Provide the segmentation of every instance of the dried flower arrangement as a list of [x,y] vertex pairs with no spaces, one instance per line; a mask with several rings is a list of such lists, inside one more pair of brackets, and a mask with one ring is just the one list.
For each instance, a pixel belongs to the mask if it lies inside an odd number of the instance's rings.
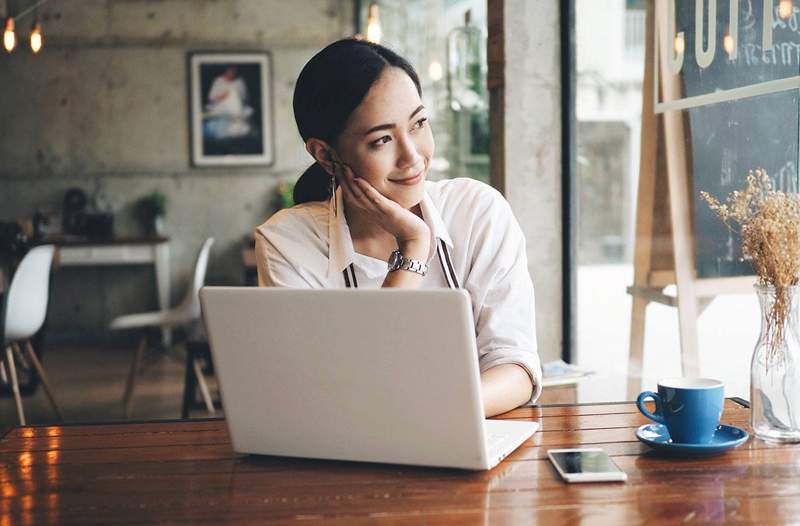
[[700,193],[713,212],[732,230],[737,225],[741,236],[742,252],[746,259],[750,259],[758,277],[758,285],[774,287],[775,298],[767,317],[766,333],[770,355],[774,355],[784,342],[784,330],[791,308],[788,287],[797,285],[800,272],[800,195],[774,191],[768,175],[762,168],[749,172],[745,191],[733,191],[723,204],[705,192]]

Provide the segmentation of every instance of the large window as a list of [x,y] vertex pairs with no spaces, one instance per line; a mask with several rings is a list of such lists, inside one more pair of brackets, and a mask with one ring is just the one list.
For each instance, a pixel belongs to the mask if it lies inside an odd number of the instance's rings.
[[[637,192],[639,169],[642,91],[645,57],[645,2],[641,0],[575,0],[576,82],[576,143],[575,194],[577,226],[577,302],[572,313],[577,319],[577,340],[572,356],[577,364],[605,375],[623,378],[627,374],[632,300],[625,289],[633,283]],[[758,311],[755,294],[719,296],[698,318],[698,336],[701,374],[726,381],[726,395],[748,397],[749,359],[758,334]],[[648,307],[645,337],[645,359],[641,373],[646,386],[652,387],[659,378],[682,374],[677,309],[652,302]],[[625,398],[625,382],[619,381],[616,393],[604,393],[603,397]],[[664,292],[675,294],[673,286]]]
[[432,163],[431,178],[473,177],[489,183],[489,119],[486,50],[487,22],[485,0],[382,0],[375,2],[361,1],[359,11],[359,25],[363,34],[367,36],[370,16],[377,17],[381,31],[380,43],[392,49],[410,61],[419,74],[423,90],[423,102],[428,110],[436,143],[436,156]]

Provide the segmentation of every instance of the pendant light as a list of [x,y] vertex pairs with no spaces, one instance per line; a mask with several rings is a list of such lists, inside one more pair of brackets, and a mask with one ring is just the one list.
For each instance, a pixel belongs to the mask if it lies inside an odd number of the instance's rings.
[[11,17],[7,17],[5,24],[5,28],[3,36],[3,43],[5,50],[9,53],[13,51],[16,46],[16,39],[14,19]]
[[38,53],[42,49],[44,41],[42,27],[38,14],[39,8],[49,0],[39,0],[14,16],[8,15],[5,20],[5,24],[3,38],[3,46],[7,53],[11,53],[17,46],[17,36],[15,32],[15,22],[19,22],[25,17],[33,13],[34,15],[34,21],[29,36],[29,41],[30,47],[33,53]]
[[33,53],[35,54],[39,52],[43,46],[43,37],[41,24],[37,17],[32,27],[29,38],[30,46]]
[[793,10],[792,0],[780,0],[779,7],[779,17],[784,20],[788,19],[792,16]]
[[379,8],[377,3],[371,3],[368,8],[367,28],[366,33],[366,39],[370,42],[378,44],[380,43],[382,36],[382,30],[379,18]]

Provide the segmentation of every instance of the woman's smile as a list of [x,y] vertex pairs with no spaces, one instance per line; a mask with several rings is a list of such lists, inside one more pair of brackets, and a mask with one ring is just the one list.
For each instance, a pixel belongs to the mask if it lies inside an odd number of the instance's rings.
[[407,177],[396,179],[389,179],[390,182],[401,185],[406,186],[412,186],[417,184],[423,180],[425,171],[421,169],[413,175]]

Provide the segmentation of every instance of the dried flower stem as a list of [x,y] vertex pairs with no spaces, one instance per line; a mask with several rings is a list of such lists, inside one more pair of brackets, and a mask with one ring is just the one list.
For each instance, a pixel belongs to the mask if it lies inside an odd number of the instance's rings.
[[766,333],[770,357],[774,356],[784,342],[784,330],[791,307],[788,296],[788,287],[797,284],[800,271],[800,196],[772,190],[771,180],[763,168],[749,172],[745,191],[733,191],[727,198],[725,203],[721,203],[706,192],[701,192],[701,196],[708,204],[711,210],[732,230],[738,227],[741,237],[743,255],[753,263],[760,285],[775,287],[775,297],[767,317]]

